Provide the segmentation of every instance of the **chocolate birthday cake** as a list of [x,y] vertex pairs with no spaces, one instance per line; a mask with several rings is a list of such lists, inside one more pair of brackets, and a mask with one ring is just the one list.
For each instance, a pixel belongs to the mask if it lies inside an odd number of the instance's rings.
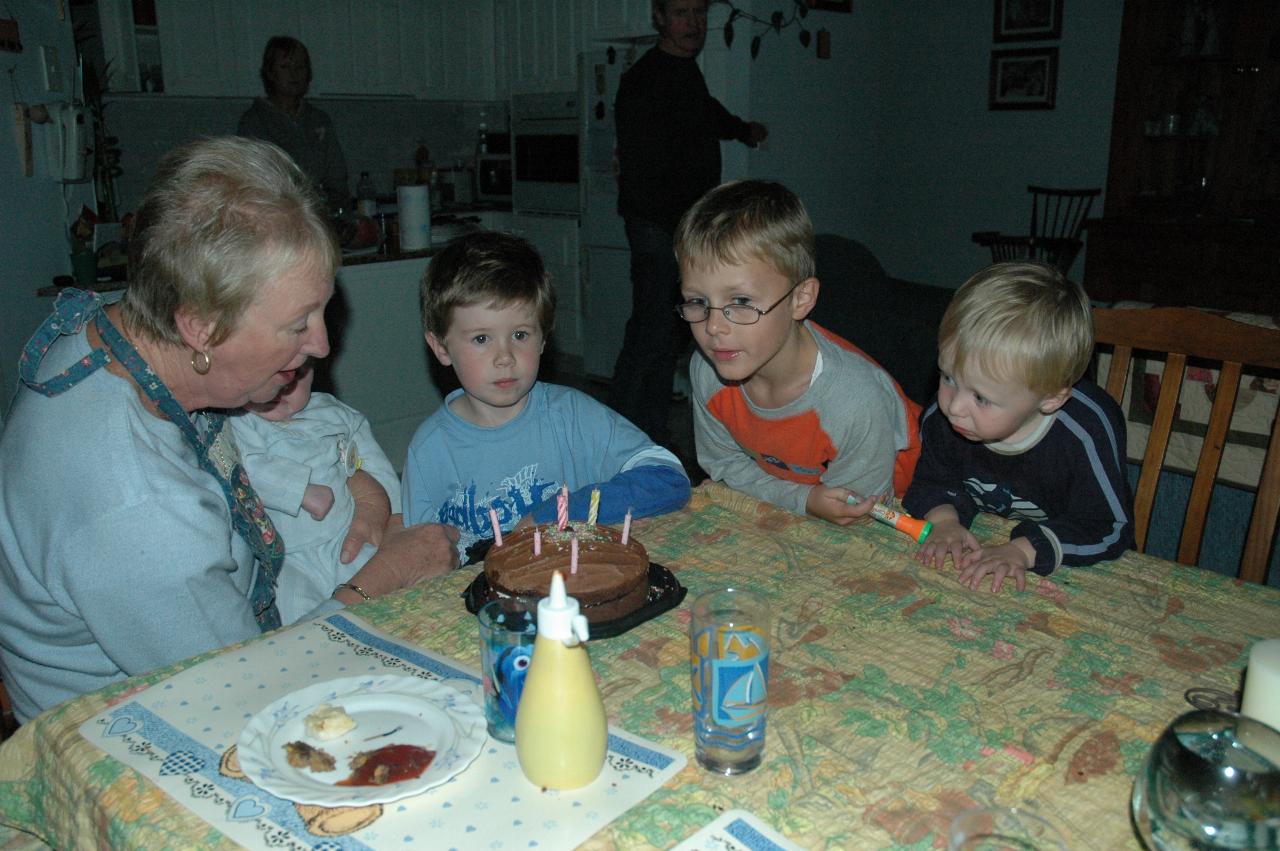
[[[486,579],[495,592],[508,596],[535,598],[545,597],[549,591],[552,573],[559,570],[564,579],[567,593],[578,600],[582,612],[592,624],[616,619],[641,607],[648,598],[649,557],[645,549],[632,535],[624,546],[619,532],[611,527],[581,524],[561,531],[553,527],[541,527],[541,555],[534,555],[534,528],[525,528],[504,536],[502,545],[490,548],[485,559],[484,568]],[[571,571],[571,534],[578,537],[578,564],[576,573]]]

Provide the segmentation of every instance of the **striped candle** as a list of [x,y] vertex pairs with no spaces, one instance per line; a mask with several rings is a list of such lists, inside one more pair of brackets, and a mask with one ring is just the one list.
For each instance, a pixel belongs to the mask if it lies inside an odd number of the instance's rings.
[[590,498],[589,509],[587,523],[590,526],[595,526],[597,522],[600,498],[600,492],[598,488],[592,490]]
[[501,528],[494,508],[490,508],[488,512],[494,534],[494,546],[501,547],[503,543]]
[[560,492],[557,496],[557,528],[561,531],[566,529],[568,521],[568,491],[567,486],[563,486]]

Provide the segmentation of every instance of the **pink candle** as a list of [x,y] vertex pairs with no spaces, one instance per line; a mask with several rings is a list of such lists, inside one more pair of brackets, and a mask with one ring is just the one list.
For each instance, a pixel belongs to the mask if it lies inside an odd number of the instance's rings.
[[570,572],[572,575],[576,575],[578,567],[578,540],[575,533],[571,538],[571,557]]
[[562,531],[567,527],[568,519],[568,491],[567,486],[563,486],[561,491],[557,496],[557,528]]
[[502,533],[495,509],[490,508],[488,512],[494,534],[494,546],[501,547],[503,544]]
[[541,556],[541,538],[540,529],[535,526],[534,543],[533,547],[535,556]]
[[632,521],[632,512],[630,508],[626,512],[624,519],[624,524],[621,539],[621,544],[625,546],[628,543],[630,526]]

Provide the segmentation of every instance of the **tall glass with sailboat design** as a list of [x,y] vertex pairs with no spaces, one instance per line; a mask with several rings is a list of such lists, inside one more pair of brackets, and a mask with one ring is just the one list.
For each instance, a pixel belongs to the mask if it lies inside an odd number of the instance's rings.
[[761,594],[733,587],[704,592],[693,602],[690,626],[693,712],[697,761],[708,770],[727,775],[745,773],[757,767],[763,758],[767,712],[767,691],[771,646],[770,604]]

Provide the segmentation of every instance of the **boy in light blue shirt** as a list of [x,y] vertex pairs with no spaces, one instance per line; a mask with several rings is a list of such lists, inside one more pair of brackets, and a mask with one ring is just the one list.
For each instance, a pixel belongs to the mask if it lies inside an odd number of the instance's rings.
[[461,237],[433,258],[421,284],[422,317],[428,346],[443,365],[453,367],[461,385],[418,429],[409,447],[402,479],[402,504],[406,524],[437,522],[460,529],[459,553],[494,535],[489,512],[493,508],[504,533],[524,524],[556,522],[556,493],[568,487],[570,521],[587,520],[592,490],[600,490],[597,523],[620,524],[628,510],[637,518],[670,512],[686,504],[691,484],[678,459],[617,413],[575,389],[536,381],[540,357],[554,321],[555,295],[538,252],[526,241],[508,234],[483,232]]

